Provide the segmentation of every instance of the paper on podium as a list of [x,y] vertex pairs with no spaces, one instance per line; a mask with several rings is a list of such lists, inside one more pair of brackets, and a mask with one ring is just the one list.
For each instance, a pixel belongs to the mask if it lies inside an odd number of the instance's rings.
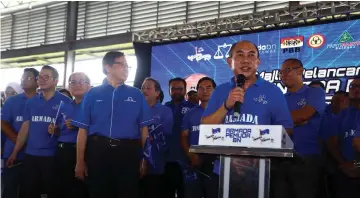
[[293,149],[293,143],[283,126],[279,125],[225,125],[200,125],[199,145],[220,146],[246,147],[261,148],[288,148]]

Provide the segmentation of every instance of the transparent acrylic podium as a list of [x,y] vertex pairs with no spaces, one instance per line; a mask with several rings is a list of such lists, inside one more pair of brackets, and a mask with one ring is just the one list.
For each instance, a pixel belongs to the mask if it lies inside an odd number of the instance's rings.
[[200,130],[199,145],[191,146],[190,151],[196,153],[220,155],[220,165],[219,198],[268,198],[270,191],[270,164],[271,158],[289,158],[293,157],[293,143],[282,126],[266,125],[201,125]]

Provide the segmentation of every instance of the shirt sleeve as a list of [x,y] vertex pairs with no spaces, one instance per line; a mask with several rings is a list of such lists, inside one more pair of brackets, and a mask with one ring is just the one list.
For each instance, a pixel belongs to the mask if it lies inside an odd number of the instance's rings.
[[292,118],[285,97],[281,91],[277,86],[276,88],[274,88],[272,101],[269,101],[270,108],[271,114],[271,124],[274,125],[281,125],[286,129],[292,129],[294,126]]
[[311,90],[307,96],[307,105],[313,107],[319,115],[323,115],[324,111],[326,107],[325,93],[324,92],[321,88],[308,88]]
[[141,105],[142,105],[139,117],[139,124],[141,128],[145,126],[150,126],[148,125],[152,124],[152,117],[150,109],[147,103],[143,94],[141,94]]
[[71,125],[87,130],[89,130],[89,126],[91,125],[91,112],[92,104],[91,89],[84,97],[81,103],[81,106],[79,111],[74,117],[71,122]]
[[358,111],[357,116],[357,120],[356,118],[357,122],[357,126],[355,135],[356,137],[360,137],[360,114]]
[[1,109],[1,120],[9,122],[11,122],[12,118],[12,111],[11,113],[12,105],[12,98],[9,98],[5,103]]
[[31,118],[30,105],[31,107],[31,99],[29,100],[27,100],[26,104],[25,102],[25,107],[23,113],[23,121],[25,122],[30,120]]
[[165,106],[164,107],[163,116],[162,114],[163,122],[162,120],[163,125],[164,133],[170,135],[172,133],[173,123],[173,116],[172,111],[169,107]]
[[189,122],[190,116],[189,112],[187,112],[184,117],[182,121],[182,132],[186,130],[190,130],[190,126]]
[[337,115],[334,116],[328,124],[329,124],[328,127],[325,128],[328,129],[327,134],[327,138],[334,136],[338,136],[341,131],[341,122],[345,111],[346,110],[342,111]]
[[[213,92],[211,95],[210,99],[207,106],[204,111],[202,115],[202,117],[208,116],[216,112],[221,106],[225,101],[225,100],[228,95],[228,93],[221,93],[225,91],[221,91],[222,87],[217,87]],[[225,97],[225,99],[223,95],[227,95]]]

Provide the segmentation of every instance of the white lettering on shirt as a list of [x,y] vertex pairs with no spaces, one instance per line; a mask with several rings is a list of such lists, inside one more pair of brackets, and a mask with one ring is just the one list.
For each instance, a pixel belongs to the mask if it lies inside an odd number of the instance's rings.
[[354,137],[355,136],[355,132],[356,130],[355,129],[351,129],[350,132],[345,132],[344,139],[348,138],[350,135],[350,137]]
[[186,114],[186,112],[191,108],[187,107],[183,107],[181,112],[182,114]]
[[192,132],[200,131],[199,130],[199,125],[195,125],[197,126],[192,126]]
[[134,101],[132,97],[129,97],[125,100],[123,101],[130,102],[136,102],[135,99]]
[[225,123],[231,123],[240,122],[247,123],[258,124],[258,117],[256,114],[255,116],[251,114],[240,114],[239,116],[233,115],[227,115],[225,118]]
[[46,116],[32,116],[32,121],[35,122],[42,122],[51,123],[55,123],[55,118],[53,118]]
[[298,106],[302,106],[302,107],[306,106],[307,103],[305,98],[302,98],[297,104]]
[[16,116],[16,120],[14,121],[18,122],[22,122],[23,120],[23,116]]

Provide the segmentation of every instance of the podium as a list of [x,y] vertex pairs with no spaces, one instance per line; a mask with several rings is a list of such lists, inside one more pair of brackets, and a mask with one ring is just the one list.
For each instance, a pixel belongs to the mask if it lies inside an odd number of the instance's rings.
[[272,158],[289,158],[293,157],[293,143],[282,126],[274,125],[200,125],[199,145],[194,145],[190,147],[190,152],[206,154],[220,155],[219,198],[268,198],[270,191],[270,163]]

